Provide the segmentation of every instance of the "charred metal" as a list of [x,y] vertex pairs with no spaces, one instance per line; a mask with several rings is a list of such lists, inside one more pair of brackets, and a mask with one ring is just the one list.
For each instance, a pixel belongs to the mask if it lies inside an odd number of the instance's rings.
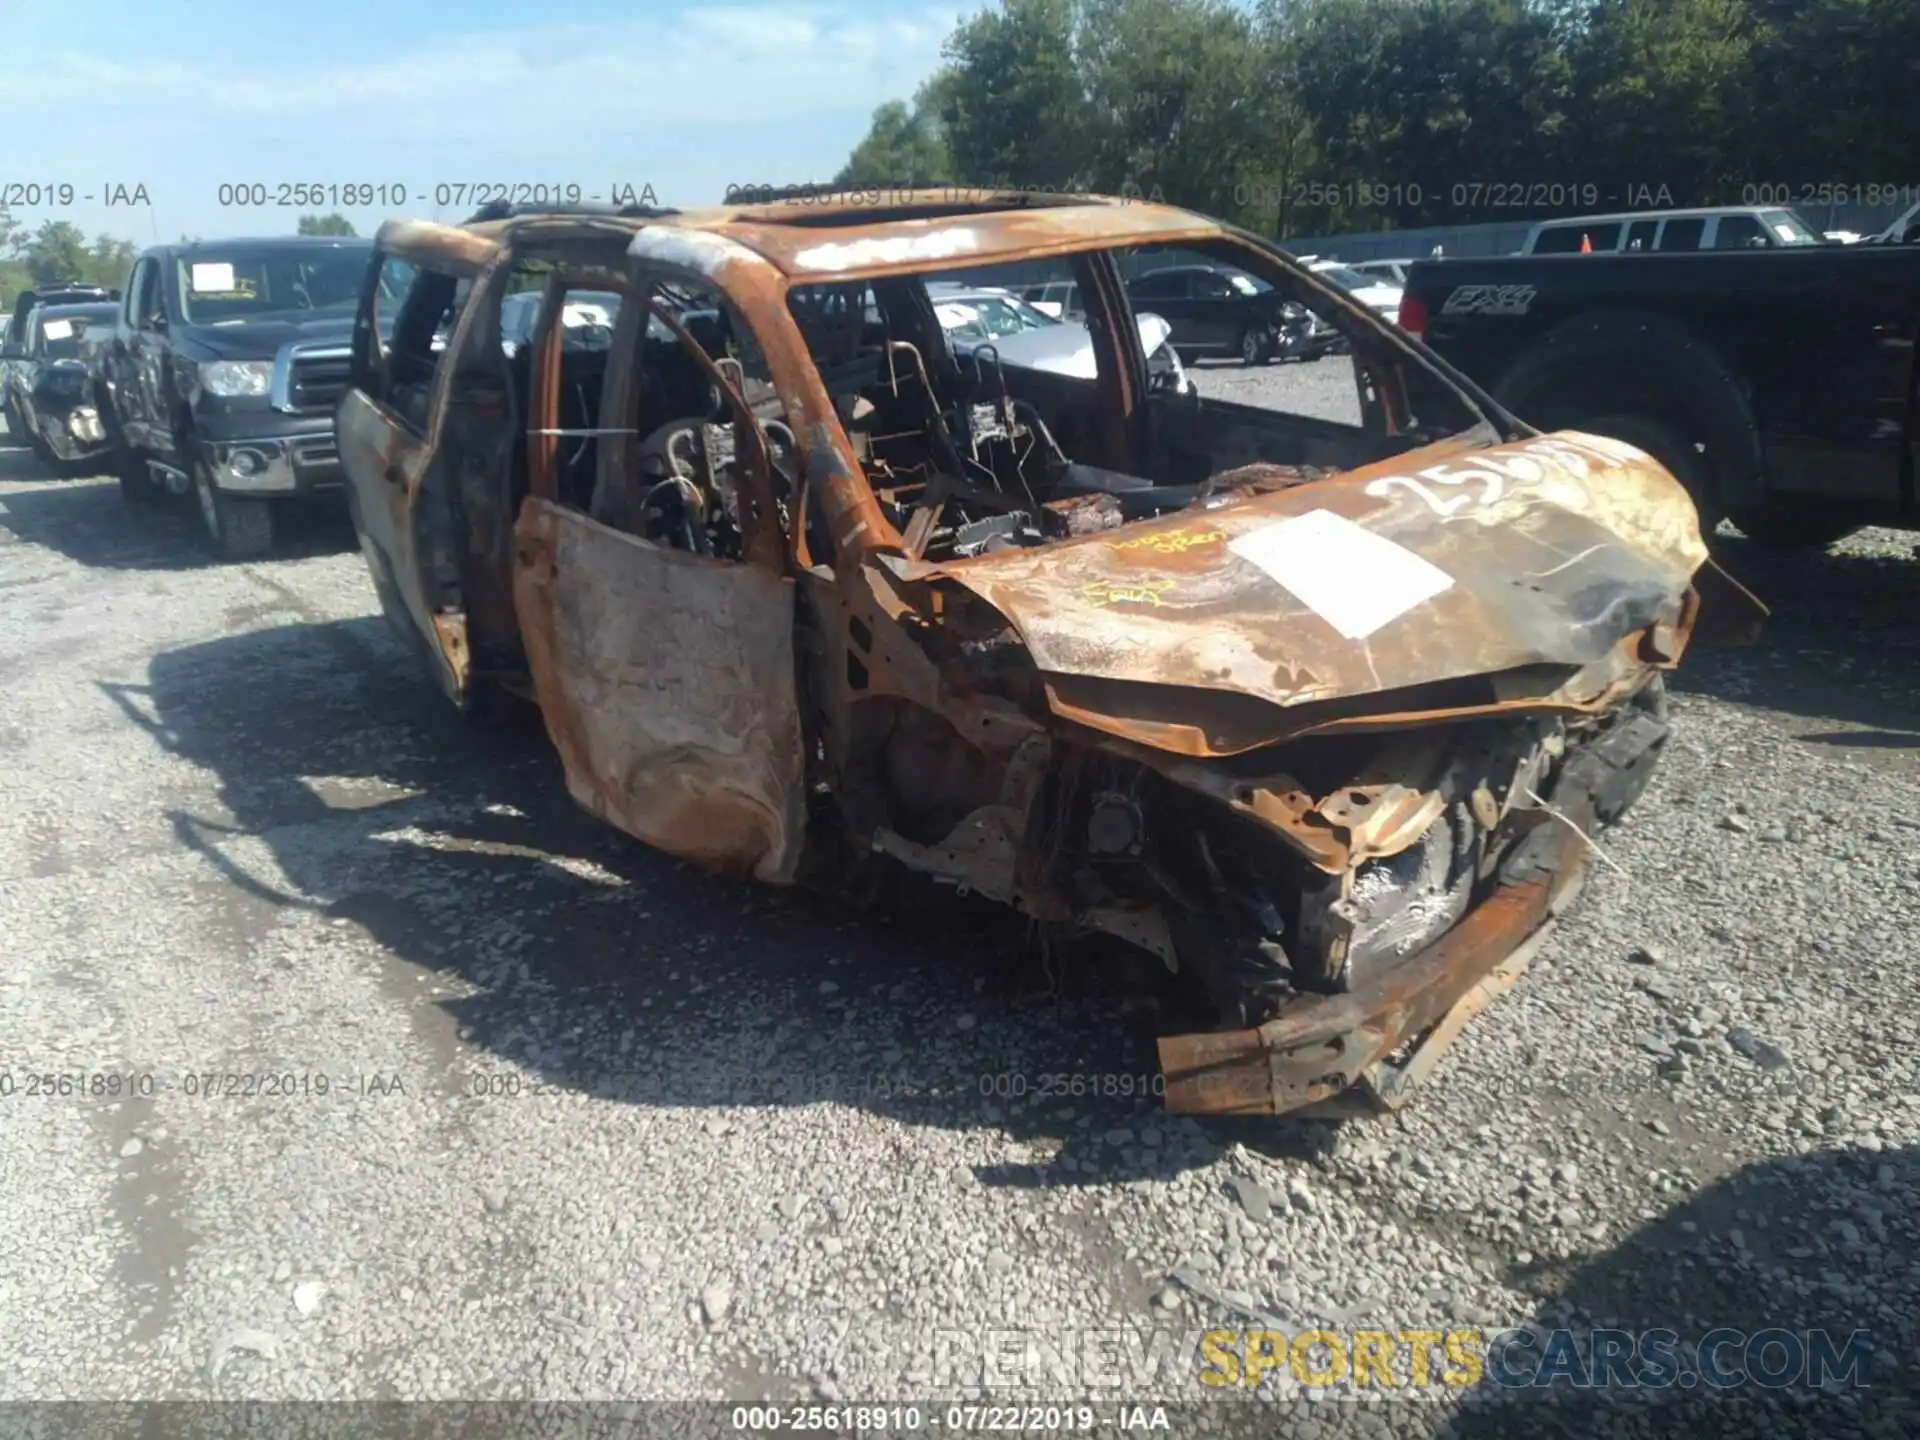
[[[778,883],[861,884],[904,871],[1002,902],[1049,926],[1107,936],[1154,955],[1212,1009],[1216,1029],[1161,1042],[1173,1109],[1277,1114],[1358,1088],[1390,1104],[1518,968],[1578,882],[1592,842],[1644,790],[1668,733],[1663,683],[1693,635],[1707,556],[1687,494],[1654,460],[1617,440],[1530,432],[1410,339],[1252,237],[1162,205],[931,195],[878,216],[784,203],[626,217],[525,216],[458,227],[390,224],[378,247],[421,274],[384,342],[379,317],[363,313],[340,436],[363,538],[388,613],[427,647],[451,696],[470,706],[503,689],[537,701],[578,802],[639,839],[696,862]],[[1362,422],[1343,426],[1155,389],[1117,260],[1126,247],[1177,246],[1243,269],[1327,318],[1351,342]],[[1069,267],[1087,301],[1094,379],[1002,365],[990,346],[960,356],[943,341],[927,277],[1040,258]],[[502,345],[502,304],[539,290],[539,324],[525,347]],[[1750,620],[1758,605],[1720,577],[1716,601]]]

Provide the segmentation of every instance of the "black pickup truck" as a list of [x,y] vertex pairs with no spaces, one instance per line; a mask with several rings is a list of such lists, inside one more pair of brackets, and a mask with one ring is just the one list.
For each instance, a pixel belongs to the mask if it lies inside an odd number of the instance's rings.
[[132,269],[118,333],[97,360],[96,383],[124,494],[134,503],[191,491],[197,498],[211,545],[226,559],[258,556],[271,551],[276,502],[342,490],[343,479],[334,438],[333,411],[346,386],[352,324],[372,251],[370,240],[333,237],[278,237],[164,245],[143,252]]
[[1724,251],[1542,256],[1422,261],[1411,267],[1399,322],[1533,427],[1605,434],[1646,450],[1687,483],[1708,527],[1726,516],[1757,544],[1782,547],[1822,546],[1865,524],[1920,526],[1914,483],[1920,424],[1916,419],[1916,332],[1920,330],[1920,243]]

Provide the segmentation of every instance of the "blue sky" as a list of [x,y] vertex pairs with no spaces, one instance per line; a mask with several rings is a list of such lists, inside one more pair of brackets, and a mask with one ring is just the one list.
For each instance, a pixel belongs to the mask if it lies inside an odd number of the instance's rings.
[[[980,1],[846,0],[842,3],[665,3],[661,0],[550,0],[543,4],[444,0],[5,0],[0,5],[0,186],[71,184],[79,197],[70,207],[16,205],[14,218],[31,226],[53,217],[139,241],[291,232],[298,209],[222,207],[223,183],[382,183],[409,191],[404,207],[342,208],[364,235],[389,212],[434,218],[436,185],[507,182],[579,183],[587,195],[651,186],[661,204],[717,203],[728,185],[826,180],[845,160],[879,102],[907,95],[938,63],[941,40]],[[111,186],[145,186],[151,208],[109,207],[102,202]],[[453,203],[439,217],[462,218],[474,205]]]

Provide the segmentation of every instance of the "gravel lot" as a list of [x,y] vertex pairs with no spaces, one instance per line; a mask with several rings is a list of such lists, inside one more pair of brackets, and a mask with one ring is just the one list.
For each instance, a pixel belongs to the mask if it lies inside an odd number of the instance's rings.
[[1361,420],[1353,357],[1344,354],[1311,361],[1275,362],[1252,368],[1243,367],[1235,360],[1205,359],[1187,366],[1200,394],[1356,426]]
[[[1824,554],[1772,562],[1729,545],[1729,563],[1779,611],[1759,649],[1695,654],[1676,680],[1677,735],[1649,798],[1611,838],[1586,894],[1520,984],[1476,1022],[1407,1112],[1348,1123],[1198,1124],[1157,1114],[1147,1098],[1061,1093],[1049,1076],[1148,1077],[1153,1020],[1117,981],[1079,967],[1049,995],[1014,926],[991,913],[884,927],[814,901],[702,878],[576,813],[539,738],[474,732],[448,711],[385,628],[343,517],[320,517],[292,556],[238,567],[203,562],[188,514],[133,514],[105,481],[47,481],[25,451],[0,450],[0,740],[7,825],[0,827],[0,1215],[0,1397],[15,1399],[677,1398],[1206,1400],[1174,1432],[1297,1434],[1914,1434],[1920,1234],[1920,633],[1915,536],[1873,531]],[[1249,1422],[1198,1383],[1191,1347],[1156,1368],[1146,1344],[1216,1327],[1447,1329],[1564,1323],[1703,1333],[1717,1325],[1874,1332],[1872,1387],[1838,1398],[1744,1389],[1709,1406],[1694,1388],[1495,1405],[1485,1385],[1424,1404],[1376,1387],[1305,1388],[1281,1365],[1259,1389],[1296,1407]],[[1327,384],[1325,366],[1202,370],[1209,384]],[[29,1095],[31,1075],[123,1076],[121,1097]],[[208,1096],[220,1076],[279,1076],[275,1094]],[[1023,1331],[1045,1345],[1030,1364],[993,1334]]]

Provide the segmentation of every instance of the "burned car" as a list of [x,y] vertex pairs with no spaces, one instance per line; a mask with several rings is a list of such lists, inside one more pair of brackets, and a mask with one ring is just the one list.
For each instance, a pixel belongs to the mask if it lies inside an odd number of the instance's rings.
[[[1409,337],[1254,236],[1173,207],[1072,196],[931,192],[876,209],[790,202],[684,211],[544,210],[452,226],[393,220],[379,231],[337,429],[357,527],[382,605],[464,707],[514,693],[537,704],[578,803],[638,839],[695,863],[780,884],[846,885],[905,872],[1001,901],[1057,932],[1108,937],[1156,957],[1207,1008],[1204,1024],[1159,1040],[1170,1109],[1277,1114],[1358,1090],[1393,1103],[1490,994],[1512,979],[1582,879],[1594,836],[1642,793],[1669,733],[1662,678],[1688,649],[1711,566],[1686,491],[1643,452],[1611,439],[1530,431]],[[1342,331],[1353,365],[1352,415],[1344,420],[1151,387],[1121,264],[1198,253],[1248,272]],[[1091,377],[996,365],[950,352],[932,298],[956,270],[986,285],[1001,264],[1028,281],[1043,260],[1077,281],[1098,363]],[[558,320],[575,294],[622,295],[608,348],[566,346]],[[509,354],[500,337],[502,303],[536,283],[547,296],[533,341]],[[691,296],[708,322],[699,337],[679,317]]]

